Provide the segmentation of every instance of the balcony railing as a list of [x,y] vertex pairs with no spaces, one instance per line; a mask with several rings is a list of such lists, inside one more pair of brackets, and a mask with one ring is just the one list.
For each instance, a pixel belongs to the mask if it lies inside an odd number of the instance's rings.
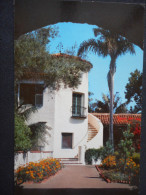
[[72,117],[75,118],[86,118],[87,116],[87,108],[79,106],[72,106]]

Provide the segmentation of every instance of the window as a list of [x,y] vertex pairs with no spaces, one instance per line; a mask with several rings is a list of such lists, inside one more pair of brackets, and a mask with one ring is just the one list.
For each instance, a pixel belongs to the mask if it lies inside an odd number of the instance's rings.
[[73,93],[73,103],[72,112],[73,116],[80,116],[81,114],[81,103],[82,95],[80,94]]
[[62,133],[62,149],[72,149],[72,133]]
[[72,113],[72,117],[78,117],[85,118],[86,117],[85,114],[86,108],[84,106],[84,100],[83,102],[84,98],[84,94],[74,93],[73,94],[73,98]]
[[29,84],[21,83],[20,86],[20,99],[23,103],[24,104],[29,104],[33,105],[40,106],[43,104],[43,85],[41,84]]

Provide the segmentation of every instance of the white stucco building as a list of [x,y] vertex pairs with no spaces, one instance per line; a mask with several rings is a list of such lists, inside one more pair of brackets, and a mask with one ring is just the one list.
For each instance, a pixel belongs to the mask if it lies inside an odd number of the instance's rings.
[[38,122],[46,122],[46,125],[52,129],[48,131],[50,135],[46,134],[46,142],[39,145],[39,146],[44,153],[50,152],[53,158],[71,158],[69,159],[77,158],[82,163],[84,163],[84,154],[86,149],[91,148],[98,148],[103,146],[103,127],[99,119],[92,115],[88,114],[88,73],[82,73],[81,79],[81,83],[76,89],[70,88],[64,88],[64,84],[59,90],[54,90],[48,87],[44,88],[43,87],[44,82],[43,78],[38,77],[39,79],[32,80],[31,78],[22,80],[19,82],[18,93],[18,102],[20,102],[20,99],[23,99],[25,104],[31,104],[36,106],[38,111],[34,113],[32,113],[30,119],[27,121],[29,125]]

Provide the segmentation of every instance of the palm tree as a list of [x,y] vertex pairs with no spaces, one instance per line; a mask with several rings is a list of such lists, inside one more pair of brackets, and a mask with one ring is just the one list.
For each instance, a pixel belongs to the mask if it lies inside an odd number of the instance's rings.
[[105,30],[101,28],[96,28],[94,29],[93,29],[95,37],[99,38],[97,39],[90,39],[81,43],[81,44],[78,51],[78,56],[83,56],[81,55],[89,50],[100,56],[101,56],[105,57],[109,55],[111,59],[110,62],[109,71],[107,75],[108,84],[110,93],[110,118],[109,139],[114,149],[113,136],[113,104],[114,84],[114,75],[116,71],[116,61],[118,57],[119,56],[128,52],[131,54],[135,53],[134,47],[132,43],[131,43],[125,38],[115,33],[108,30]]
[[[96,102],[92,103],[91,107],[93,108],[94,112],[101,113],[109,113],[110,111],[110,99],[109,95],[105,95],[103,92],[102,96],[102,100],[96,100]],[[127,113],[126,103],[121,103],[121,99],[118,94],[118,92],[116,92],[116,94],[114,96],[113,109],[113,113]]]

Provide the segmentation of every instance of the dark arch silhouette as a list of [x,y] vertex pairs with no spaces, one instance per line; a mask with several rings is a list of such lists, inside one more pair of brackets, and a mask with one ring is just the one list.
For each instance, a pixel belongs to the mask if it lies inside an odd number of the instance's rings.
[[143,29],[144,23],[144,4],[133,4],[113,3],[78,1],[65,1],[31,0],[32,1],[26,0],[15,0],[15,38],[17,39],[20,35],[42,27],[50,24],[54,24],[60,22],[86,23],[96,25],[100,27],[114,31],[128,38],[132,42],[142,48],[143,48],[143,39],[144,33]]

